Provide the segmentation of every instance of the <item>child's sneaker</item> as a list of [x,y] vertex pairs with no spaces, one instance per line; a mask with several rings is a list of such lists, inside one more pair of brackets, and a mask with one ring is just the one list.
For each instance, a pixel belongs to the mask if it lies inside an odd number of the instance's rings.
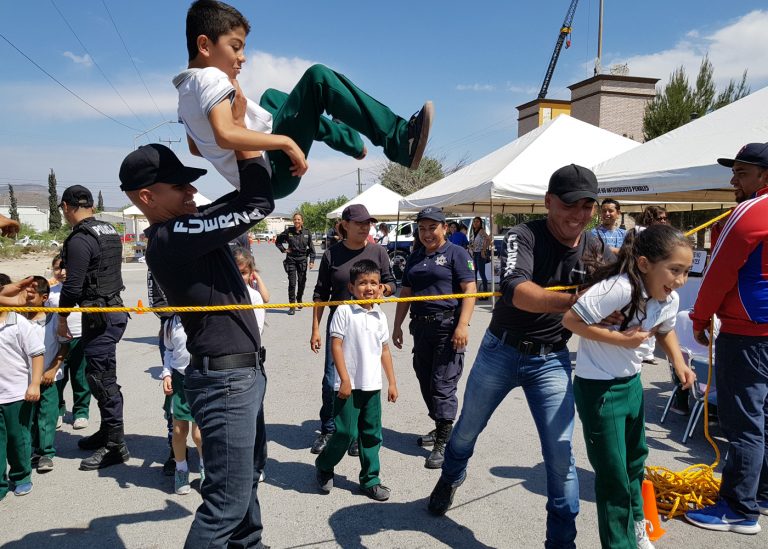
[[721,499],[714,505],[697,510],[686,512],[685,517],[688,522],[705,529],[719,531],[730,531],[743,534],[757,534],[762,530],[756,519],[750,519],[739,513],[733,511],[725,500]]
[[409,169],[414,170],[418,168],[426,148],[434,114],[434,107],[432,101],[427,101],[421,109],[411,117],[408,123],[409,165]]
[[57,430],[61,428],[63,424],[63,415],[62,417],[61,415],[57,417],[56,428]]
[[31,482],[26,482],[28,483],[17,484],[13,491],[14,495],[21,496],[29,494],[32,490],[33,486]]
[[176,470],[175,473],[174,490],[177,495],[185,495],[190,493],[191,489],[189,482],[189,470],[184,471]]
[[387,501],[390,497],[391,493],[390,489],[380,484],[375,485],[368,488],[362,489],[362,492],[370,498],[380,502]]
[[757,503],[759,510],[760,514],[764,515],[768,515],[768,499],[764,499],[766,500],[758,500]]
[[89,422],[88,418],[83,417],[79,417],[74,420],[73,425],[73,429],[76,430],[81,430],[86,428],[89,426]]
[[54,465],[53,460],[49,457],[45,456],[41,456],[38,460],[36,469],[38,473],[43,473],[51,471],[54,469]]
[[647,520],[643,520],[634,522],[634,528],[635,532],[637,549],[655,549],[654,545],[651,542],[647,534],[646,525]]
[[[200,467],[200,485],[201,487],[205,479],[205,471],[204,467]],[[263,473],[262,474],[263,476]]]
[[332,490],[333,486],[334,472],[325,472],[316,467],[316,478],[319,489],[324,493],[328,493]]

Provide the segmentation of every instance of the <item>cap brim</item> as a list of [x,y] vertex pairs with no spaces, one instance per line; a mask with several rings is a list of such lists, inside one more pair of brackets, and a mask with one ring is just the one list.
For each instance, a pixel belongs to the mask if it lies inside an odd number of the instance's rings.
[[589,199],[593,201],[597,202],[598,198],[597,194],[589,191],[570,191],[560,195],[556,195],[561,201],[566,203],[571,204],[578,201],[582,199]]
[[718,158],[717,161],[718,164],[727,167],[732,168],[735,162],[735,159],[722,158]]
[[445,216],[441,217],[434,216],[427,214],[429,215],[426,215],[420,216],[416,218],[416,221],[424,220],[426,219],[444,223],[446,222]]
[[358,222],[362,223],[363,222],[377,222],[377,219],[372,217],[368,217],[366,218],[350,218],[346,219],[342,218],[342,220],[350,221],[354,222]]
[[172,176],[164,178],[163,180],[158,182],[173,184],[191,183],[207,173],[207,170],[198,168],[183,166],[183,168],[174,173]]

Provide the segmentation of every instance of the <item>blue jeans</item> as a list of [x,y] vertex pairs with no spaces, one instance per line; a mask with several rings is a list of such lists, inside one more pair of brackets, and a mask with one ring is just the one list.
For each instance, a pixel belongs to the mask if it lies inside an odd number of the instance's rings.
[[468,461],[473,454],[477,439],[497,407],[511,390],[518,386],[522,387],[538,431],[547,477],[547,529],[545,547],[574,548],[576,533],[575,519],[579,510],[579,489],[571,443],[574,426],[574,402],[568,349],[542,356],[523,354],[487,331],[481,344],[477,357],[468,377],[461,413],[447,446],[442,471],[442,480],[453,484],[465,478]]
[[768,500],[768,337],[743,336],[721,332],[716,341],[716,383],[718,394],[718,418],[724,434],[729,443],[728,454],[723,468],[720,495],[732,509],[752,519],[760,517],[756,500]]
[[220,371],[187,367],[185,379],[185,392],[193,416],[201,431],[206,478],[201,488],[202,500],[186,540],[184,548],[262,547],[261,538],[263,529],[257,492],[260,474],[266,459],[266,436],[262,406],[266,387],[266,378],[262,367],[254,367]]
[[334,386],[336,371],[331,349],[330,325],[333,313],[328,316],[326,327],[326,340],[325,351],[324,374],[322,382],[322,403],[320,411],[321,433],[334,433],[336,429],[333,410],[333,406],[336,393]]

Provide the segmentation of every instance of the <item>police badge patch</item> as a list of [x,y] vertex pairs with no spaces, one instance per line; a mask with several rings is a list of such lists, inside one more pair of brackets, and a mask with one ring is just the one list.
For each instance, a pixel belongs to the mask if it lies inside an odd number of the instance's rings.
[[445,256],[443,255],[439,255],[435,260],[435,265],[440,266],[444,266],[447,264],[447,260]]

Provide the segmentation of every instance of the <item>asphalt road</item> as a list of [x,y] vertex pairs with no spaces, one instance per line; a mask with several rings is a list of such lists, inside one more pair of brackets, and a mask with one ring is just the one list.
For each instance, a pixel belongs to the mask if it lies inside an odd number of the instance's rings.
[[[274,547],[395,547],[527,548],[543,546],[545,526],[545,476],[536,431],[521,390],[516,390],[502,403],[480,439],[464,485],[459,489],[453,507],[444,518],[433,518],[426,510],[426,500],[440,472],[423,468],[426,451],[415,445],[417,436],[431,429],[410,363],[410,348],[393,351],[400,395],[397,404],[384,404],[384,446],[381,453],[382,481],[392,489],[392,498],[387,503],[376,503],[357,492],[358,460],[346,457],[337,468],[335,488],[329,495],[319,494],[314,483],[314,457],[308,450],[317,430],[323,359],[309,350],[310,310],[305,309],[290,317],[282,310],[268,310],[264,339],[268,352],[268,388],[265,404],[269,443],[269,458],[260,494],[265,529],[264,542]],[[158,377],[161,369],[157,343],[158,320],[152,315],[134,315],[118,350],[118,377],[124,393],[127,441],[132,457],[127,464],[95,472],[79,472],[78,463],[87,454],[77,449],[76,440],[96,430],[99,411],[92,402],[90,429],[74,432],[68,423],[58,432],[55,471],[43,475],[33,474],[34,492],[21,498],[9,494],[0,504],[0,545],[11,548],[96,548],[181,547],[200,499],[197,480],[190,495],[178,496],[173,493],[173,479],[162,475],[161,466],[168,453],[161,407],[163,397]],[[680,443],[686,419],[672,414],[662,426],[658,420],[671,387],[666,363],[644,369],[649,463],[679,470],[693,463],[710,463],[715,457],[700,429],[686,446]],[[657,547],[763,548],[768,546],[768,532],[751,536],[708,532],[675,520],[663,524],[668,533],[656,543]],[[586,454],[579,423],[575,433],[575,452],[581,488],[581,511],[577,521],[579,547],[599,547],[593,489],[593,475]],[[275,303],[287,301],[287,282],[278,251],[270,244],[254,245],[255,256]],[[131,263],[124,268],[126,303],[146,302],[145,266]],[[490,320],[490,305],[479,305],[473,317],[464,380],[472,364],[481,337]],[[197,460],[191,456],[192,478],[197,479]],[[385,306],[391,325],[395,306]],[[317,272],[308,273],[310,290]]]

